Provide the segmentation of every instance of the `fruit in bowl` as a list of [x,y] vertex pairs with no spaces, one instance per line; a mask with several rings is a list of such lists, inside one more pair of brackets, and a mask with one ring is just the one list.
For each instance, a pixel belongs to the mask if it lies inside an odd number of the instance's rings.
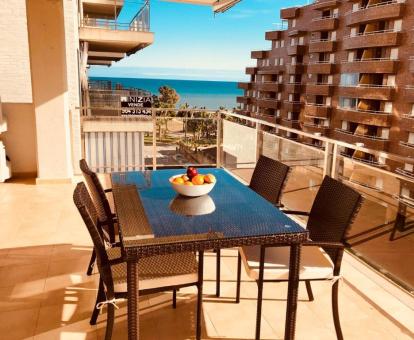
[[213,188],[216,182],[216,177],[212,174],[199,174],[196,168],[190,166],[187,170],[186,174],[177,175],[170,177],[170,182],[174,190],[178,193],[184,196],[195,197],[204,195],[210,192]]

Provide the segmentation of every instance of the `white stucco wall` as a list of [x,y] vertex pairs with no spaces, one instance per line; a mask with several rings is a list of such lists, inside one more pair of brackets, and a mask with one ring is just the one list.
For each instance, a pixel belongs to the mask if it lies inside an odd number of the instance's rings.
[[32,103],[32,94],[30,64],[26,14],[26,0],[8,0],[6,1],[1,1],[0,8],[0,96],[3,103]]

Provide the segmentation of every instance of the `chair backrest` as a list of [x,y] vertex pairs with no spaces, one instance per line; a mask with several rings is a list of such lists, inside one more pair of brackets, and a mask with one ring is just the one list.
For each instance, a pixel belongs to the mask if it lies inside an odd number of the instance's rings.
[[94,172],[88,167],[87,162],[82,158],[79,163],[80,167],[88,188],[90,192],[92,200],[96,208],[98,216],[100,222],[104,223],[110,221],[112,218],[112,214],[110,206],[107,198],[103,188],[95,172]]
[[249,187],[274,205],[279,205],[282,191],[285,185],[288,174],[290,170],[290,167],[276,160],[274,160],[265,156],[261,155],[255,167]]
[[94,204],[85,184],[82,182],[78,183],[74,191],[73,198],[75,204],[87,228],[92,239],[96,255],[97,263],[99,272],[104,283],[108,294],[109,295],[113,294],[114,290],[112,274],[108,258],[105,247],[104,240],[99,230],[98,221],[98,215]]
[[[362,203],[362,197],[358,192],[346,185],[326,175],[316,196],[310,212],[307,227],[309,234],[311,240],[319,242],[345,242],[345,238]],[[325,249],[332,259],[334,263],[337,263],[339,250]]]

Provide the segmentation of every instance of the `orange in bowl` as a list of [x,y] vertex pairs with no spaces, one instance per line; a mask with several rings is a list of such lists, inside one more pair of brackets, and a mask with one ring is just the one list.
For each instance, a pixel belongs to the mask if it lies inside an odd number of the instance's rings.
[[192,183],[196,185],[200,185],[204,184],[204,175],[199,174],[195,176],[192,179]]

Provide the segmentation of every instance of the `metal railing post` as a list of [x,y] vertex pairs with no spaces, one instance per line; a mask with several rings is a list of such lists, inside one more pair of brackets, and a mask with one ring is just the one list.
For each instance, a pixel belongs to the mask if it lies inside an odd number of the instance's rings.
[[153,157],[152,158],[152,164],[153,170],[156,170],[157,166],[157,162],[156,153],[157,149],[156,144],[156,135],[157,131],[156,126],[156,110],[152,110],[153,127],[152,150]]
[[217,123],[216,130],[217,128],[216,135],[216,149],[217,147],[216,154],[216,167],[219,168],[222,166],[222,158],[221,160],[222,154],[222,129],[223,127],[221,113],[217,113]]

